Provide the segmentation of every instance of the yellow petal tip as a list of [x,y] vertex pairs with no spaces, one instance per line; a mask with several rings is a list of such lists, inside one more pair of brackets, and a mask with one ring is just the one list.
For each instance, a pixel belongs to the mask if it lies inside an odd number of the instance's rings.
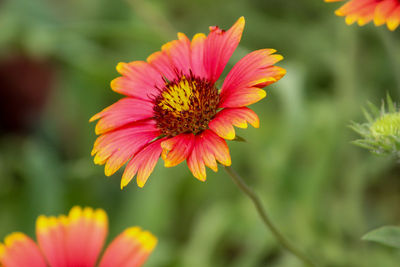
[[97,209],[94,213],[94,218],[96,222],[97,223],[101,225],[107,225],[108,223],[108,217],[106,212],[102,209]]
[[266,91],[261,89],[260,88],[259,95],[261,99],[266,97],[267,95]]
[[127,63],[122,62],[119,62],[116,67],[116,69],[119,73],[123,74],[121,73],[126,64]]
[[37,231],[41,231],[42,232],[47,230],[48,226],[47,221],[47,217],[43,215],[41,215],[37,218],[36,223],[36,227]]
[[120,186],[122,191],[124,188],[125,187],[129,184],[130,180],[127,180],[127,179],[123,177],[121,180],[121,185]]
[[13,233],[12,233],[7,236],[6,237],[4,241],[5,246],[10,247],[16,242],[25,240],[26,238],[25,234],[24,234],[20,232],[15,232]]
[[79,220],[77,219],[81,218],[83,212],[82,208],[78,206],[73,206],[75,207],[72,207],[70,211],[68,216],[69,220],[74,221]]
[[231,131],[225,135],[225,139],[229,140],[233,140],[234,139],[236,135],[234,130],[232,131]]
[[4,255],[6,251],[6,249],[5,245],[4,245],[0,243],[0,261],[2,257],[3,258]]

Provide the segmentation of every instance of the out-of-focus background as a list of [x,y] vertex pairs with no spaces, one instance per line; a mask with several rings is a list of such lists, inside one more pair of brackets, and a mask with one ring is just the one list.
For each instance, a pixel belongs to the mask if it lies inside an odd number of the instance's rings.
[[143,60],[167,41],[174,39],[179,30],[190,37],[199,32],[207,32],[211,24],[227,29],[242,15],[247,19],[242,40],[227,69],[248,52],[262,48],[274,48],[286,58],[279,65],[287,69],[287,75],[276,84],[267,88],[268,97],[251,107],[260,115],[261,129],[238,130],[238,134],[247,139],[247,143],[229,142],[233,166],[260,195],[273,220],[293,243],[322,265],[336,267],[360,266],[383,267],[399,266],[400,254],[394,249],[360,240],[361,236],[375,227],[400,224],[400,192],[399,165],[389,158],[375,156],[349,143],[359,137],[348,128],[350,121],[363,121],[362,108],[369,100],[378,106],[388,91],[396,102],[400,96],[400,89],[396,79],[400,77],[394,63],[400,54],[400,29],[391,33],[385,27],[376,28],[372,24],[362,27],[345,25],[344,20],[332,14],[341,4],[310,0],[297,1],[265,0],[238,1],[192,0],[161,1],[119,0],[54,1],[46,0],[2,0],[0,7],[0,240],[12,231],[23,231],[34,237],[34,222],[39,214],[55,215],[65,213],[75,204],[104,208],[110,216],[110,239],[128,226],[138,225],[153,232],[160,241],[146,266],[274,266],[291,267],[301,266],[300,262],[281,248],[263,225],[251,203],[234,185],[222,168],[217,174],[208,169],[207,183],[199,182],[192,176],[184,163],[167,170],[160,161],[143,189],[138,188],[133,181],[123,192],[119,186],[122,171],[107,179],[104,174],[104,167],[94,165],[90,153],[95,138],[94,125],[87,122],[91,116],[121,97],[110,90],[109,82],[118,75],[114,67],[121,61]]

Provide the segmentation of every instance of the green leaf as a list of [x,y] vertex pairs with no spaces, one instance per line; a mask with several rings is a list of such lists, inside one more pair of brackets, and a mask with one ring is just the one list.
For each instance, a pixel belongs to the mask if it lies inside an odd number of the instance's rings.
[[388,92],[387,95],[387,100],[388,110],[391,114],[392,113],[396,112],[396,108],[395,105],[392,100]]
[[389,246],[397,248],[400,248],[400,227],[394,226],[384,226],[382,227],[374,230],[368,233],[362,237],[362,240],[372,241],[380,243]]
[[362,111],[365,117],[368,121],[369,123],[373,123],[375,120],[369,113],[366,109],[362,108]]
[[373,146],[369,145],[365,143],[363,139],[360,139],[356,140],[349,142],[360,147],[371,150],[377,149]]
[[238,135],[236,135],[234,139],[232,141],[242,142],[246,142],[248,141],[244,138]]
[[351,129],[360,135],[363,136],[363,137],[368,135],[369,134],[368,127],[367,129],[364,125],[353,122],[351,122],[351,125],[347,126]]
[[367,101],[367,104],[369,109],[373,116],[378,117],[381,115],[381,111],[372,103],[369,101]]

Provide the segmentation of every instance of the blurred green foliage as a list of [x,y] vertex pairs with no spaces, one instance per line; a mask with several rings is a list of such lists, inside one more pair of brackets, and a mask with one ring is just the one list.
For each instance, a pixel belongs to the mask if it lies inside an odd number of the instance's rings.
[[384,267],[399,266],[400,251],[360,240],[365,233],[381,225],[397,225],[400,221],[400,190],[399,167],[391,159],[375,156],[349,143],[358,136],[347,127],[350,121],[362,121],[361,107],[369,100],[378,104],[388,91],[396,102],[400,96],[400,89],[396,84],[396,56],[400,55],[399,30],[390,33],[385,28],[346,26],[343,19],[332,14],[337,5],[313,0],[293,1],[267,0],[234,1],[222,0],[162,1],[116,0],[57,1],[43,0],[3,0],[0,4],[0,58],[21,52],[33,58],[48,61],[54,68],[54,83],[43,113],[29,134],[3,134],[0,138],[0,238],[17,229],[34,236],[34,221],[39,214],[64,214],[75,204],[104,208],[110,216],[110,239],[129,225],[138,225],[153,232],[159,239],[159,244],[146,266],[274,266],[291,267],[302,266],[296,258],[282,250],[263,225],[249,200],[242,195],[222,169],[217,174],[208,169],[207,182],[202,183],[193,178],[184,163],[168,170],[160,162],[144,188],[140,189],[133,183],[121,192],[119,188],[121,171],[110,178],[104,176],[103,167],[94,165],[90,153],[95,138],[94,125],[87,122],[91,116],[121,97],[109,89],[109,82],[118,75],[114,68],[119,61],[143,60],[167,41],[174,39],[178,30],[192,36],[198,32],[207,32],[210,24],[228,28],[242,15],[247,19],[242,41],[229,64],[227,70],[249,51],[262,48],[274,48],[286,58],[279,65],[287,69],[288,74],[275,85],[268,87],[268,97],[252,107],[260,116],[261,129],[237,130],[249,143],[229,142],[233,166],[260,195],[273,220],[292,241],[323,266],[341,267],[356,266]]

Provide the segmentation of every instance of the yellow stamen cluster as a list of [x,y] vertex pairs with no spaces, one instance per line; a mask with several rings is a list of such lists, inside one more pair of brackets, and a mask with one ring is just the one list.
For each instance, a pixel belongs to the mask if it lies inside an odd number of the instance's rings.
[[176,113],[177,114],[180,112],[190,110],[190,98],[194,97],[198,98],[199,96],[196,90],[196,84],[197,84],[196,80],[192,81],[188,81],[184,75],[179,83],[170,85],[167,90],[165,90],[161,93],[162,99],[158,104],[162,109],[168,110]]
[[182,75],[180,78],[171,82],[167,82],[165,87],[160,90],[160,94],[155,99],[155,104],[154,108],[155,118],[157,122],[157,126],[160,130],[162,135],[171,137],[183,133],[190,133],[197,134],[208,128],[208,124],[215,115],[219,101],[219,96],[217,88],[211,83],[204,79],[197,78],[192,75],[188,76]]

